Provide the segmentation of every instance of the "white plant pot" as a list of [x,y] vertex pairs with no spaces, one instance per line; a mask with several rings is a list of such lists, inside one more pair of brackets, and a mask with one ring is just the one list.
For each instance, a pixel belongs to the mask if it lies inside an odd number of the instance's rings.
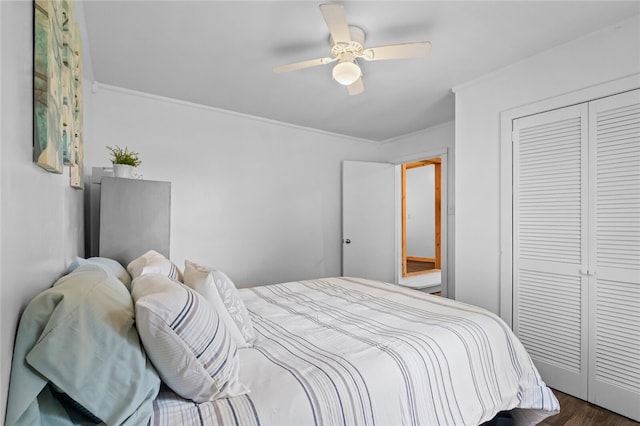
[[115,177],[124,178],[132,178],[133,176],[133,171],[134,167],[130,165],[120,164],[114,164],[113,167],[114,175]]

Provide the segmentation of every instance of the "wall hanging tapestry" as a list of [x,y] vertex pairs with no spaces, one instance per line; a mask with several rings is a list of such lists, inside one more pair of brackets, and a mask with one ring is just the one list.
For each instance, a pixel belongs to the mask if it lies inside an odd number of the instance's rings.
[[70,185],[77,188],[83,188],[82,103],[82,79],[81,40],[78,27],[74,15],[74,2],[65,0],[35,0],[34,5],[34,118],[33,159],[35,163],[49,172],[62,173],[64,165],[68,165],[70,170]]

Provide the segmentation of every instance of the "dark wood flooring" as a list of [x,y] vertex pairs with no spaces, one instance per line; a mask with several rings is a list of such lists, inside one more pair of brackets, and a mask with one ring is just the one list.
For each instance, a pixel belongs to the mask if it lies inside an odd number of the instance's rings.
[[555,390],[553,390],[560,404],[561,409],[560,413],[544,420],[539,426],[639,426],[640,423],[579,399]]

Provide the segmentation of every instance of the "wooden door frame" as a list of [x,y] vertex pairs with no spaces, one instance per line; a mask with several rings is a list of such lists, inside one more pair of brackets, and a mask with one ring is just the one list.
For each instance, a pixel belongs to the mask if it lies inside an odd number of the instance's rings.
[[401,164],[400,174],[401,190],[400,199],[401,197],[401,252],[402,276],[405,277],[423,274],[424,272],[407,272],[407,261],[410,256],[407,256],[406,243],[406,171],[410,169],[427,166],[428,165],[434,165],[434,186],[435,234],[434,242],[435,246],[435,259],[425,258],[411,257],[413,260],[429,262],[433,261],[435,264],[433,271],[439,271],[441,268],[441,173],[441,158],[430,158],[428,159]]

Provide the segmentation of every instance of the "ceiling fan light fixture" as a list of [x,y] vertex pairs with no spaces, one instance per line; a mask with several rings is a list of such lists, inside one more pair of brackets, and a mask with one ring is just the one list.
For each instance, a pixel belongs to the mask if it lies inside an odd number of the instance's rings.
[[276,73],[282,73],[326,64],[338,61],[332,71],[332,76],[338,83],[347,87],[347,92],[352,96],[362,93],[364,89],[361,69],[356,61],[360,59],[371,61],[422,57],[427,55],[431,49],[431,42],[425,41],[386,45],[364,49],[365,34],[362,28],[348,25],[343,5],[336,3],[326,3],[319,6],[329,32],[330,57],[307,60],[276,67],[272,70]]
[[360,78],[362,74],[359,66],[353,62],[340,62],[334,66],[332,73],[334,79],[339,83],[345,86],[349,86]]

